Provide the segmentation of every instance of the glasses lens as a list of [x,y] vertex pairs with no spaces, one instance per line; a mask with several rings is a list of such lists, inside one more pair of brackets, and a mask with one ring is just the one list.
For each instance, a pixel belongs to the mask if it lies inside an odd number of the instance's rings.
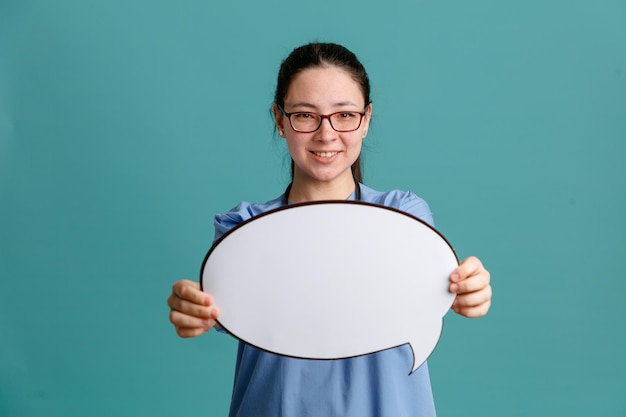
[[335,130],[344,132],[356,130],[360,126],[361,118],[361,114],[356,112],[343,112],[332,114],[330,117],[331,124]]
[[319,115],[312,113],[293,113],[290,118],[291,123],[293,128],[298,131],[303,132],[312,132],[318,129],[321,119]]

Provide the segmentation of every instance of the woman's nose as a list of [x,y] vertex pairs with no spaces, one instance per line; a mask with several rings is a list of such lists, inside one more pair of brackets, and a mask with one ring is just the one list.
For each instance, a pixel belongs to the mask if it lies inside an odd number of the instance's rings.
[[323,118],[320,127],[317,132],[318,132],[318,138],[324,140],[331,140],[335,138],[336,138],[336,133],[337,133],[332,126],[329,118]]

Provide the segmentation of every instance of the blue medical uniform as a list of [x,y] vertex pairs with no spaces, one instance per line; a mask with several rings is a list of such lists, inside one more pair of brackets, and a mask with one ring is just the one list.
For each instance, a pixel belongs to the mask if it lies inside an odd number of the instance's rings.
[[[292,358],[269,353],[240,342],[238,349],[233,391],[229,417],[432,417],[436,416],[427,364],[425,363],[411,375],[406,374],[413,364],[412,351],[408,345],[354,358],[333,360],[312,360]],[[411,214],[433,226],[433,219],[427,203],[413,193],[396,190],[385,192],[376,191],[361,184],[360,200],[395,208]],[[284,195],[268,202],[260,204],[241,203],[231,211],[215,216],[215,240],[230,229],[256,215],[282,206]],[[349,199],[355,199],[354,193]]]

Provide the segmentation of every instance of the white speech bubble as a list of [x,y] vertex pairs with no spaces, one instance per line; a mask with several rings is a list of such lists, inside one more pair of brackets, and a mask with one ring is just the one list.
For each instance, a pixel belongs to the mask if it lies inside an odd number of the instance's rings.
[[338,359],[359,356],[410,343],[414,358],[411,374],[425,361],[435,348],[442,331],[443,317],[449,309],[455,296],[448,291],[449,276],[459,263],[451,246],[436,230],[414,217],[394,209],[367,203],[348,201],[333,201],[290,205],[261,214],[233,228],[213,245],[203,262],[200,279],[203,290],[211,294],[220,312],[219,324],[231,334],[246,343],[267,351],[291,357],[313,359]]

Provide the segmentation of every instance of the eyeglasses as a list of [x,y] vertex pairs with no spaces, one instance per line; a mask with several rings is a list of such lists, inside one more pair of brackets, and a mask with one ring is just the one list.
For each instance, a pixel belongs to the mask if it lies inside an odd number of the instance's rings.
[[360,126],[365,113],[350,111],[342,111],[326,115],[322,115],[310,112],[294,112],[288,113],[280,106],[278,106],[279,110],[286,116],[287,116],[294,131],[302,133],[311,133],[317,131],[321,126],[324,119],[328,119],[332,128],[338,132],[349,132],[357,130]]

